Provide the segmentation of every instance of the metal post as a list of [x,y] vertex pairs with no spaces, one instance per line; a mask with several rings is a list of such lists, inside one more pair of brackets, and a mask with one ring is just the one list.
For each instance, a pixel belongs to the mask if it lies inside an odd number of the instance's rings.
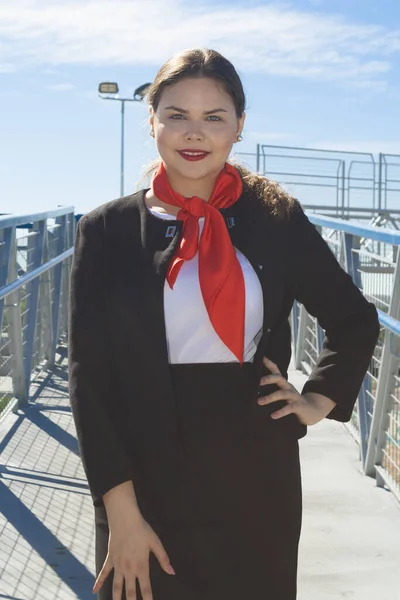
[[383,157],[382,153],[379,153],[379,160],[378,181],[378,210],[380,211],[382,207],[382,169]]
[[[10,227],[0,231],[0,287],[4,286],[8,279],[9,265],[10,263],[13,229],[14,228]],[[4,300],[0,300],[0,333],[2,330],[3,312],[4,304]]]
[[316,321],[315,325],[316,329],[316,339],[317,353],[319,354],[322,352],[324,339],[325,337],[325,333],[324,331],[317,320]]
[[121,198],[124,194],[124,140],[125,118],[125,100],[121,100],[121,167],[120,188],[120,192]]
[[295,368],[302,371],[302,364],[304,351],[305,341],[307,329],[307,312],[304,305],[300,304],[300,314],[298,332],[296,344],[295,357]]
[[256,172],[259,173],[260,173],[260,145],[258,142],[257,146],[256,163]]
[[[26,338],[24,352],[25,379],[26,393],[26,398],[29,398],[29,394],[33,356],[35,344],[35,338],[38,315],[39,299],[39,288],[40,280],[38,276],[37,278],[27,284],[27,303],[28,309]],[[44,219],[34,224],[35,235],[28,238],[28,253],[31,249],[34,255],[32,262],[32,269],[38,267],[42,264],[45,238],[45,229],[48,221]]]
[[[381,357],[381,363],[377,385],[374,409],[372,417],[368,448],[365,465],[365,473],[371,477],[375,477],[375,465],[382,453],[380,445],[383,439],[381,430],[385,421],[385,413],[389,399],[388,391],[393,382],[394,373],[393,372],[394,364],[391,343],[391,338],[390,331],[386,330]],[[399,320],[400,312],[400,252],[398,255],[394,277],[394,282],[391,300],[388,314],[394,318]]]
[[[62,290],[62,299],[63,297],[62,314],[63,332],[68,338],[68,308],[69,290],[70,274],[72,266],[72,257],[70,257],[63,263]],[[68,215],[68,221],[66,231],[66,248],[69,248],[73,245],[75,237],[75,229],[76,225],[74,215],[73,213]]]
[[345,202],[346,188],[346,165],[345,161],[343,161],[342,166],[342,195],[341,200],[342,216],[344,213]]
[[[19,289],[10,294],[7,298],[7,314],[9,323],[10,337],[10,347],[13,358],[12,376],[14,395],[18,400],[18,407],[25,403],[27,399],[25,381],[24,361],[23,350],[23,338],[21,312],[21,304],[20,300],[21,294],[21,290]],[[17,271],[17,250],[16,227],[13,227],[10,259],[8,275],[8,283],[16,280],[18,276]]]
[[[362,283],[360,271],[359,266],[359,255],[357,251],[360,249],[359,239],[355,238],[352,234],[342,232],[342,244],[344,259],[344,266],[347,273],[351,275],[354,283],[362,290]],[[354,249],[357,252],[353,252]]]
[[[298,330],[299,322],[298,324],[299,314],[299,305],[297,301],[295,300],[293,304],[293,305],[291,313],[291,326],[294,352],[296,351],[298,334]],[[296,359],[296,356],[294,356],[294,359]]]
[[[43,330],[44,344],[44,348],[38,347],[43,351],[43,355],[38,356],[40,361],[44,358],[48,359],[51,353],[52,331],[52,321],[51,317],[52,311],[52,300],[51,296],[52,280],[52,272],[50,270],[40,276],[40,291],[39,298],[40,308],[39,312],[40,316],[40,321],[36,323],[38,328],[39,324]],[[52,256],[53,252],[51,252],[54,244],[55,233],[45,228],[44,235],[44,240],[43,263],[47,262]]]
[[[52,322],[51,331],[52,331],[51,346],[49,350],[48,361],[48,367],[54,366],[57,345],[61,329],[60,326],[60,301],[61,297],[62,275],[64,266],[63,263],[59,263],[54,269],[53,278],[53,296],[52,313],[51,318]],[[57,231],[58,233],[56,248],[56,253],[60,254],[67,249],[66,241],[67,227],[67,219],[68,215],[65,215],[56,219],[56,223],[59,227]]]

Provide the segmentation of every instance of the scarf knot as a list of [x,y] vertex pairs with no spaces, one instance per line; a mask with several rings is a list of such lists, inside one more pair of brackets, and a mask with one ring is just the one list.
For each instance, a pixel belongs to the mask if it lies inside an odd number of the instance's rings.
[[186,199],[182,210],[190,215],[198,218],[206,216],[207,209],[210,208],[206,202],[197,196],[195,196]]
[[[176,218],[184,221],[180,245],[170,263],[167,274],[167,281],[172,289],[184,260],[191,260],[198,250],[199,256],[199,278],[202,295],[211,323],[221,340],[232,352],[242,365],[244,352],[245,287],[243,273],[224,220],[218,209],[228,207],[237,201],[243,190],[243,182],[237,169],[227,163],[218,175],[212,194],[208,202],[196,196],[187,198],[177,192],[170,186],[164,164],[163,161],[153,176],[151,186],[153,194],[164,203],[182,207]],[[199,217],[205,217],[204,228],[199,242],[198,233],[198,221]]]

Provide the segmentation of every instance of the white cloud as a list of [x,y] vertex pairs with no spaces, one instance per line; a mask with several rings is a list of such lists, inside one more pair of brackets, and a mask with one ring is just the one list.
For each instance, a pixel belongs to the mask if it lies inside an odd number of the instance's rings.
[[16,71],[16,69],[14,65],[10,63],[0,63],[0,73],[12,73]]
[[69,91],[75,89],[75,85],[70,83],[61,83],[59,84],[52,84],[45,87],[51,91],[60,92]]
[[329,81],[335,80],[358,85],[383,87],[385,74],[392,68],[391,56],[400,50],[400,31],[391,31],[381,26],[351,23],[339,16],[328,15],[318,12],[296,10],[289,5],[258,3],[227,6],[205,0],[193,4],[186,0],[62,0],[13,0],[0,0],[0,35],[4,40],[2,51],[6,61],[18,62],[19,66],[73,64],[96,65],[114,64],[127,65],[137,64],[158,67],[173,54],[185,48],[196,47],[213,47],[233,61],[239,72],[256,72],[267,75],[279,75]]
[[45,68],[43,71],[44,74],[47,75],[58,75],[59,73],[57,69],[49,68]]

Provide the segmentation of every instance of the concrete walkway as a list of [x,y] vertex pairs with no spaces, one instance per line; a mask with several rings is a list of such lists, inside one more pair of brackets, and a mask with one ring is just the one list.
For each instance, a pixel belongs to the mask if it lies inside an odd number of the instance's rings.
[[[0,599],[19,600],[88,600],[94,598],[91,589],[94,579],[94,540],[93,507],[77,451],[75,432],[67,395],[66,347],[58,357],[58,365],[52,374],[43,374],[32,387],[32,399],[27,407],[15,415],[11,414],[0,426],[0,506],[3,514],[0,518]],[[343,425],[327,421],[309,429],[309,434],[301,442],[303,465],[304,511],[303,531],[300,552],[299,589],[298,600],[325,600],[344,598],[355,600],[400,600],[400,506],[390,493],[375,487],[374,481],[361,475],[357,446]],[[292,370],[289,377],[295,385],[301,386],[306,377]]]
[[0,427],[0,509],[3,514],[0,521],[0,599],[25,600],[88,600],[96,597],[90,592],[94,581],[94,533],[92,504],[77,449],[74,425],[68,400],[67,387],[66,347],[58,356],[59,365],[52,374],[43,373],[31,388],[31,401],[26,408],[15,415],[10,415]]
[[[344,598],[354,600],[400,600],[400,505],[390,492],[376,487],[375,480],[364,476],[361,469],[358,446],[343,424],[329,420],[325,420],[309,428],[307,436],[300,441],[302,469],[304,515],[299,557],[299,575],[298,600],[326,600]],[[307,377],[297,371],[291,371],[289,379],[300,390]]]

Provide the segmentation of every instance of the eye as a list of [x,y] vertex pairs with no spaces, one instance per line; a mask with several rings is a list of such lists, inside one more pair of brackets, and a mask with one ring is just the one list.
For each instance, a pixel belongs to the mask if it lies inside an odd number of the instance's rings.
[[[175,113],[168,118],[170,119],[179,120],[181,119],[175,119],[175,117],[183,117],[185,116],[179,113]],[[221,118],[216,115],[211,115],[206,118],[211,119],[216,119],[217,121],[221,121]]]

